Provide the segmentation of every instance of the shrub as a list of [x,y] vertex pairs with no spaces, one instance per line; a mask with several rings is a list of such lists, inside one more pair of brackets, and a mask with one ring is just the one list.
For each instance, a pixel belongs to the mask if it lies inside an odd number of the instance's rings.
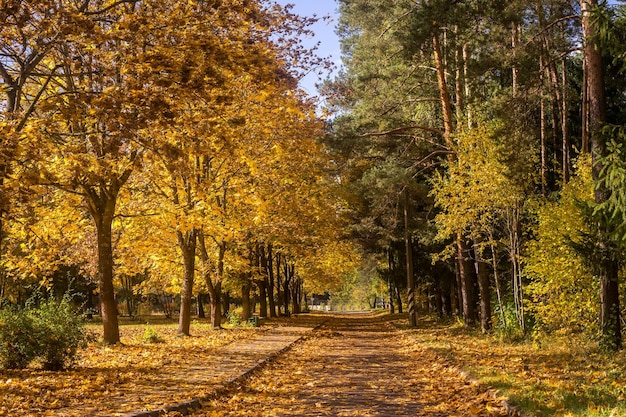
[[27,367],[30,362],[38,356],[38,344],[34,322],[28,311],[11,308],[5,308],[0,311],[0,364],[3,368],[10,369],[21,369]]
[[156,330],[152,327],[150,326],[146,326],[143,336],[143,341],[149,343],[162,343],[163,341]]
[[44,369],[49,370],[61,370],[71,365],[75,358],[78,348],[86,346],[88,339],[83,317],[77,314],[69,301],[65,298],[60,302],[49,300],[42,302],[39,307],[33,309],[31,313],[35,321],[38,332],[39,356],[42,360]]
[[30,306],[20,310],[11,308],[0,310],[0,364],[6,369],[18,369],[27,367],[35,358],[41,359],[43,368],[47,370],[62,370],[69,366],[75,358],[78,348],[86,345],[88,338],[82,317],[75,312],[69,300],[63,299],[60,303],[53,300],[44,301],[37,307]]
[[243,322],[242,315],[243,309],[241,308],[236,308],[228,313],[227,317],[228,317],[229,324],[233,327],[240,326]]

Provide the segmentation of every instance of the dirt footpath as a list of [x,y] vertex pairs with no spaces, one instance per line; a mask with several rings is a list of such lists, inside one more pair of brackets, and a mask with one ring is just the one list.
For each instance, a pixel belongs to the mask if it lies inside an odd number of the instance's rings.
[[204,409],[193,416],[443,416],[505,416],[505,410],[491,396],[472,385],[432,353],[417,346],[387,322],[385,316],[359,315],[332,316],[327,323],[273,362],[234,388],[228,394],[204,403]]

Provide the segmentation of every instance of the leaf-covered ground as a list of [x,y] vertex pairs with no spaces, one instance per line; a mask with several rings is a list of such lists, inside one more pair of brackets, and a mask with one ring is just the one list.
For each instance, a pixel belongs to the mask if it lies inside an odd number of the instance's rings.
[[445,325],[424,319],[417,330],[405,330],[411,339],[474,375],[483,383],[495,388],[510,399],[513,404],[519,406],[524,415],[530,416],[599,417],[617,417],[626,416],[626,355],[622,352],[611,354],[601,351],[595,342],[573,335],[561,338],[553,337],[547,339],[515,343],[507,342],[493,335],[483,335],[477,332],[467,330],[457,323]]
[[[506,413],[494,395],[467,382],[456,370],[461,367],[476,376],[482,384],[496,388],[529,416],[560,416],[611,417],[626,416],[626,356],[622,353],[611,355],[599,351],[594,344],[575,339],[538,341],[510,344],[491,336],[468,331],[457,324],[444,325],[422,319],[418,329],[406,329],[406,319],[395,316],[354,316],[332,316],[325,326],[311,333],[301,342],[225,394],[204,402],[205,408],[196,416],[290,416],[294,415],[337,416],[502,416]],[[192,325],[193,338],[176,337],[176,323],[150,326],[163,342],[156,344],[145,341],[146,325],[122,326],[123,346],[107,347],[94,343],[81,353],[74,369],[62,372],[49,372],[33,367],[20,371],[0,370],[0,416],[53,416],[118,415],[145,407],[151,409],[209,395],[226,380],[226,375],[241,364],[242,369],[259,361],[243,348],[257,345],[262,335],[269,342],[276,326],[297,325],[309,328],[320,322],[321,318],[304,315],[294,320],[272,322],[260,328],[238,328],[213,332],[202,322]],[[224,352],[231,356],[226,362]]]
[[[211,331],[207,323],[200,322],[192,324],[192,337],[181,338],[176,335],[177,324],[131,325],[121,326],[122,346],[107,347],[95,342],[80,352],[77,362],[72,369],[61,372],[51,372],[38,369],[36,364],[29,369],[17,371],[0,370],[0,416],[52,416],[117,415],[146,406],[150,408],[182,401],[203,395],[212,388],[213,380],[200,383],[190,376],[189,371],[182,375],[179,370],[183,364],[185,369],[211,366],[210,360],[217,360],[214,354],[220,348],[232,342],[244,340],[264,330],[256,328],[239,328]],[[160,338],[160,343],[150,343],[144,339],[148,327]]]
[[505,416],[500,402],[468,382],[436,355],[414,343],[380,317],[362,316],[338,316],[333,318],[322,328],[284,354],[268,367],[263,369],[225,395],[216,398],[195,416],[426,416]]

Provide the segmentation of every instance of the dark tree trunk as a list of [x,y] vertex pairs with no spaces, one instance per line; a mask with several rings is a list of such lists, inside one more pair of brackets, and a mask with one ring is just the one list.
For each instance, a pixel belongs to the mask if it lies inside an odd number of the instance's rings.
[[461,299],[464,322],[466,326],[474,326],[477,320],[476,297],[473,277],[475,276],[472,269],[472,264],[470,258],[470,251],[462,236],[458,233],[457,238],[457,245],[458,261],[461,290],[462,299]]
[[284,304],[284,297],[282,291],[282,280],[281,276],[282,262],[282,257],[280,253],[276,253],[276,286],[277,306],[277,310],[276,312],[279,317],[281,313],[281,308]]
[[248,281],[241,286],[242,306],[242,320],[247,321],[251,316],[251,312],[250,293],[251,285],[249,281]]
[[112,223],[115,215],[116,201],[120,190],[132,173],[132,169],[128,169],[117,179],[112,180],[108,189],[103,186],[98,189],[94,188],[87,184],[82,184],[87,208],[95,223],[97,235],[98,267],[98,278],[100,295],[101,313],[103,324],[103,344],[115,344],[120,342],[119,334],[118,313],[113,283]]
[[96,225],[97,232],[98,266],[98,277],[100,296],[100,308],[103,325],[103,342],[106,344],[117,344],[120,340],[119,333],[118,314],[113,283],[113,262],[112,239],[112,225],[115,201],[108,200],[103,208],[103,213],[94,218]]
[[202,233],[198,233],[199,253],[200,257],[204,265],[204,279],[210,296],[211,318],[211,328],[214,330],[221,328],[222,308],[222,295],[221,291],[224,273],[224,260],[226,252],[226,243],[222,241],[218,245],[218,256],[214,280],[211,276],[211,266],[204,236]]
[[[591,139],[591,150],[593,162],[593,179],[597,181],[603,168],[599,159],[607,154],[606,144],[599,131],[607,121],[606,104],[606,97],[604,73],[604,65],[601,52],[595,41],[596,29],[593,25],[590,13],[598,4],[598,0],[581,0],[582,23],[585,42],[584,49],[584,58],[587,71],[586,82],[587,86],[588,134]],[[601,313],[601,329],[604,342],[610,348],[618,351],[622,346],[619,294],[619,283],[618,279],[619,263],[610,256],[600,263],[602,267],[600,273]],[[610,192],[601,183],[594,192],[595,203],[600,204],[606,201]],[[606,232],[601,230],[598,237],[598,245],[601,251],[608,255],[611,246]]]
[[290,287],[291,281],[293,277],[292,273],[292,269],[286,259],[284,261],[284,273],[283,290],[284,312],[285,316],[290,316],[289,306],[290,300]]
[[203,301],[204,295],[205,294],[199,293],[197,297],[197,314],[198,318],[202,318],[202,319],[206,318],[204,307],[204,299]]
[[399,314],[403,314],[403,306],[402,301],[400,288],[397,286],[395,286],[395,294],[398,307],[398,312]]
[[228,292],[223,293],[222,296],[222,317],[227,317],[228,314],[230,310],[230,305],[231,299],[230,292],[226,291]]
[[387,251],[388,259],[388,275],[387,280],[389,299],[389,308],[390,314],[395,314],[394,298],[395,278],[394,280],[395,267],[394,256],[392,247],[389,247]]
[[210,311],[210,315],[211,329],[216,330],[221,329],[222,309],[222,303],[221,282],[217,282],[209,289]]
[[259,317],[268,318],[267,292],[268,284],[268,263],[264,245],[257,244],[257,257],[259,265],[259,270],[263,279],[255,280],[255,284],[256,284],[259,290]]
[[407,292],[407,296],[409,320],[409,327],[417,327],[416,299],[415,292],[415,280],[413,268],[413,245],[412,238],[409,227],[409,206],[408,191],[405,189],[403,198],[404,226],[404,237],[406,253]]
[[268,281],[267,290],[269,309],[269,313],[271,318],[277,318],[276,304],[274,296],[274,291],[275,283],[273,266],[273,262],[272,245],[268,245],[267,250],[267,259]]
[[184,274],[182,283],[178,333],[180,335],[189,336],[190,332],[192,296],[195,272],[195,262],[197,238],[196,230],[192,230],[184,233],[177,231],[178,244],[182,253],[184,265]]
[[451,295],[453,291],[454,285],[452,285],[451,277],[447,276],[444,283],[442,281],[441,291],[440,295],[442,308],[442,316],[447,317],[451,317],[453,310],[452,301],[452,297]]
[[300,279],[293,278],[291,286],[291,293],[292,311],[295,315],[301,313],[301,309],[302,293],[301,288],[302,288]]
[[267,282],[264,280],[259,280],[255,282],[259,290],[259,317],[266,318],[268,317],[267,294]]

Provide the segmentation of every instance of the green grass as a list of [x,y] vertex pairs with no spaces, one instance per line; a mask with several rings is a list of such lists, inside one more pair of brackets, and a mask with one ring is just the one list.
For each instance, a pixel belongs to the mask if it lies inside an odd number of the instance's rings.
[[595,342],[576,336],[546,338],[529,341],[508,342],[493,335],[484,335],[479,332],[465,329],[458,323],[441,324],[430,320],[421,320],[418,329],[405,329],[414,339],[475,377],[482,383],[496,389],[527,416],[558,416],[611,417],[626,416],[626,355],[622,352],[611,354],[601,351]]

